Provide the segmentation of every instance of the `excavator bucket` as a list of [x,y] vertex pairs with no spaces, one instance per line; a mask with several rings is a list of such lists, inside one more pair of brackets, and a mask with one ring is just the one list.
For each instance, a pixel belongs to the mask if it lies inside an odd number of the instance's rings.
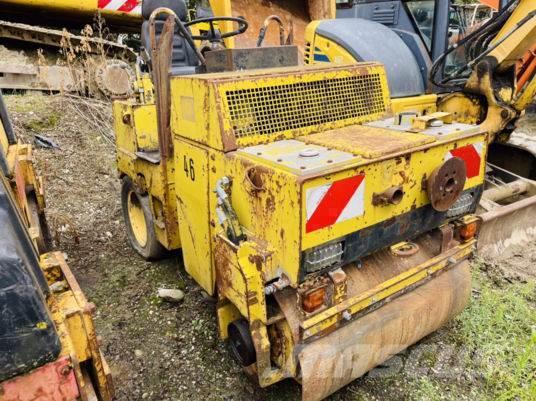
[[481,256],[493,258],[499,255],[504,255],[511,251],[512,246],[524,244],[536,238],[536,180],[536,149],[531,127],[531,121],[534,117],[527,116],[520,122],[520,128],[514,132],[506,143],[495,143],[491,145],[487,167],[487,184],[480,203],[478,212],[483,221],[478,244],[478,252]]
[[[522,245],[536,238],[536,193],[536,183],[529,180],[520,180],[507,185],[485,191],[480,204],[480,216],[483,222],[479,237],[478,248],[478,253],[482,256],[493,258],[506,253],[515,245]],[[510,203],[504,203],[505,199],[515,200]]]

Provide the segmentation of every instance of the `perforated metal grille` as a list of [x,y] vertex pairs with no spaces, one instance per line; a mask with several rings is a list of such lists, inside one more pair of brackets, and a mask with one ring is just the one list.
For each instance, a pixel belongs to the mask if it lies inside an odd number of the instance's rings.
[[238,139],[255,135],[266,135],[339,121],[360,119],[365,120],[367,116],[377,115],[385,112],[386,108],[379,72],[366,75],[361,75],[339,78],[325,79],[309,82],[302,82],[245,89],[225,91],[229,116],[233,132]]

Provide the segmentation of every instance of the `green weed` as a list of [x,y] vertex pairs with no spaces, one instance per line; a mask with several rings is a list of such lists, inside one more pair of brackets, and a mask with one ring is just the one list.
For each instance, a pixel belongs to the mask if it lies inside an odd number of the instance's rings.
[[58,124],[60,118],[58,114],[50,112],[47,116],[29,120],[22,123],[24,128],[38,133],[55,128]]
[[471,360],[472,367],[482,373],[488,391],[496,401],[523,400],[536,400],[536,312],[534,306],[534,299],[536,287],[534,282],[525,284],[517,283],[498,288],[493,287],[476,268],[474,278],[479,289],[479,294],[457,320],[458,326],[455,336],[478,357]]

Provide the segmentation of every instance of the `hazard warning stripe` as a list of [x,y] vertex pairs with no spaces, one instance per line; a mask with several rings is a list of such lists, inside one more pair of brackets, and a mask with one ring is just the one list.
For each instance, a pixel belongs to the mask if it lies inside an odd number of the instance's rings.
[[98,0],[98,7],[99,9],[115,11],[128,12],[141,12],[141,0]]
[[445,160],[449,159],[452,157],[457,157],[461,159],[465,162],[467,174],[467,178],[472,178],[478,176],[480,173],[481,162],[484,145],[483,141],[477,143],[468,145],[458,148],[449,151],[446,156]]
[[362,215],[364,211],[364,183],[365,177],[364,173],[359,175],[350,177],[328,184],[308,189],[306,196],[306,211],[307,215],[306,230],[307,233],[315,231],[322,228],[327,227],[339,222]]

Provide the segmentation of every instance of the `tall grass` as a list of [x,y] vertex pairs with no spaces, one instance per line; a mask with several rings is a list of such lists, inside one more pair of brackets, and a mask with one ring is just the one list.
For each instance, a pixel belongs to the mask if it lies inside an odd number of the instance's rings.
[[483,375],[486,392],[498,401],[518,400],[523,401],[536,400],[536,287],[535,282],[507,284],[500,287],[495,286],[475,268],[474,277],[478,292],[467,309],[458,317],[458,328],[455,334],[459,341],[474,353],[469,365]]

